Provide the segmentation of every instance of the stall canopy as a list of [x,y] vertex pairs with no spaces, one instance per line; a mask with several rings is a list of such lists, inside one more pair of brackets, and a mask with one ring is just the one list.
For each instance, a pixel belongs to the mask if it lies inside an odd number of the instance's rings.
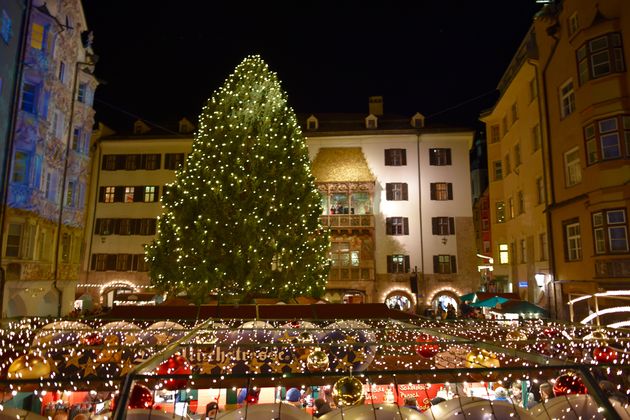
[[536,314],[540,316],[546,316],[547,313],[545,309],[527,301],[519,300],[509,300],[505,302],[502,302],[500,307],[495,310],[501,313],[526,314]]
[[499,296],[495,296],[488,299],[480,301],[470,304],[471,307],[482,307],[493,308],[500,304],[510,301],[506,298],[504,298]]

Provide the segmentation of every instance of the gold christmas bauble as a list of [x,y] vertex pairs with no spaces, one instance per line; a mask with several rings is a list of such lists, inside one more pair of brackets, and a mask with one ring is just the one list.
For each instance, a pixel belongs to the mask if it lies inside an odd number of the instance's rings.
[[355,377],[349,376],[339,379],[334,385],[332,391],[333,400],[338,407],[347,407],[362,404],[364,401],[365,397],[363,393],[363,385],[361,381]]
[[599,341],[605,343],[609,338],[607,334],[605,332],[596,330],[583,337],[584,342],[585,341]]
[[516,330],[509,331],[506,336],[506,340],[511,341],[526,341],[528,338],[527,334],[520,329],[514,329]]
[[[496,368],[500,367],[500,361],[495,354],[485,350],[475,349],[467,354],[465,364],[466,368]],[[495,380],[499,375],[495,372],[484,372],[481,374],[470,374],[474,379],[483,380]]]
[[35,355],[22,355],[12,362],[7,372],[7,379],[32,379],[47,378],[51,375],[52,367],[49,360]]
[[307,358],[307,367],[310,372],[322,372],[328,369],[329,365],[329,359],[327,353],[318,348],[317,348],[309,354]]

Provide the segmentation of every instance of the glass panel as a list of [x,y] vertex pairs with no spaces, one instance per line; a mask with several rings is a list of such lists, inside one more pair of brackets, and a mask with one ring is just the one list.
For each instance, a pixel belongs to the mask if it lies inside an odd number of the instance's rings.
[[607,214],[607,220],[608,224],[612,224],[625,223],[625,214],[624,210],[615,210],[613,211],[608,211]]
[[601,141],[602,145],[602,159],[610,159],[620,157],[621,155],[620,151],[619,138],[617,133],[609,134],[601,137]]
[[330,213],[333,214],[349,214],[348,201],[348,193],[335,193],[331,195],[331,201],[330,206],[331,204]]
[[604,133],[617,130],[617,119],[615,118],[612,118],[608,119],[599,121],[599,129],[601,133]]
[[618,226],[614,227],[611,227],[608,229],[610,238],[610,245],[611,251],[616,252],[623,252],[628,250],[628,245],[626,227],[624,226]]
[[593,40],[589,42],[589,47],[591,52],[594,52],[608,47],[608,40],[606,36],[605,36]]
[[592,124],[584,128],[584,130],[586,139],[589,139],[595,136],[595,128],[593,124]]
[[328,201],[328,197],[326,193],[320,191],[319,193],[320,195],[320,204],[322,208],[322,214],[328,214],[329,210]]
[[595,238],[595,249],[596,253],[600,254],[606,252],[605,246],[605,242],[604,229],[602,228],[598,228],[594,230]]
[[372,214],[372,208],[371,201],[369,193],[365,192],[357,192],[352,194],[351,201],[351,213],[353,210],[354,214]]
[[596,54],[593,54],[591,58],[593,74],[594,77],[596,77],[610,73],[610,60],[608,51],[603,51]]
[[597,227],[598,226],[602,226],[603,224],[603,214],[600,212],[596,213],[595,212],[592,216],[593,222],[593,226]]
[[586,145],[587,147],[587,151],[588,163],[590,164],[594,163],[598,161],[597,144],[595,139],[590,139],[592,140],[587,141]]
[[577,59],[580,60],[584,59],[586,56],[586,46],[583,46],[577,50]]

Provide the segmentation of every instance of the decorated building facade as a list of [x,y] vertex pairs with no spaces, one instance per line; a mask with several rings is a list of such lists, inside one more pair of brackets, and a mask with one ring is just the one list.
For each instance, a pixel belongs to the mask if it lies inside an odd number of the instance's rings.
[[45,315],[65,314],[71,310],[82,255],[90,159],[90,143],[94,114],[91,101],[98,82],[93,75],[95,57],[91,48],[91,34],[88,29],[80,0],[66,0],[55,2],[29,2],[25,27],[20,40],[22,50],[17,97],[17,112],[10,135],[12,141],[8,157],[8,174],[5,212],[2,227],[2,287],[3,293],[2,316]]
[[[479,281],[475,257],[468,154],[472,141],[472,131],[425,127],[422,115],[407,117],[383,116],[381,97],[371,98],[370,113],[343,115],[313,114],[300,117],[309,150],[316,185],[322,196],[322,221],[332,232],[331,258],[332,262],[325,299],[334,302],[387,302],[394,307],[409,310],[436,302],[441,296],[452,298],[476,289]],[[93,213],[88,220],[87,250],[84,261],[84,270],[77,294],[88,293],[106,305],[143,300],[149,285],[148,268],[143,259],[144,246],[156,237],[155,220],[161,213],[160,199],[166,184],[174,180],[174,170],[183,163],[191,148],[194,127],[188,119],[182,119],[167,132],[137,121],[132,134],[105,134],[98,139],[91,193]]]

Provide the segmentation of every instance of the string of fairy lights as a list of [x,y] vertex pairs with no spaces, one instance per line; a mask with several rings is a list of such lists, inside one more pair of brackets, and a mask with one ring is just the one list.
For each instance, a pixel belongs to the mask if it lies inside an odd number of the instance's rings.
[[323,293],[327,276],[329,236],[320,221],[320,201],[311,171],[307,147],[293,110],[287,106],[287,100],[276,74],[269,69],[259,56],[250,56],[241,63],[203,107],[188,164],[176,174],[176,180],[169,186],[163,202],[165,210],[158,223],[159,238],[147,248],[153,284],[164,290],[186,291],[197,297],[207,296],[209,289],[219,289],[224,295],[235,295],[263,293],[286,297]]

